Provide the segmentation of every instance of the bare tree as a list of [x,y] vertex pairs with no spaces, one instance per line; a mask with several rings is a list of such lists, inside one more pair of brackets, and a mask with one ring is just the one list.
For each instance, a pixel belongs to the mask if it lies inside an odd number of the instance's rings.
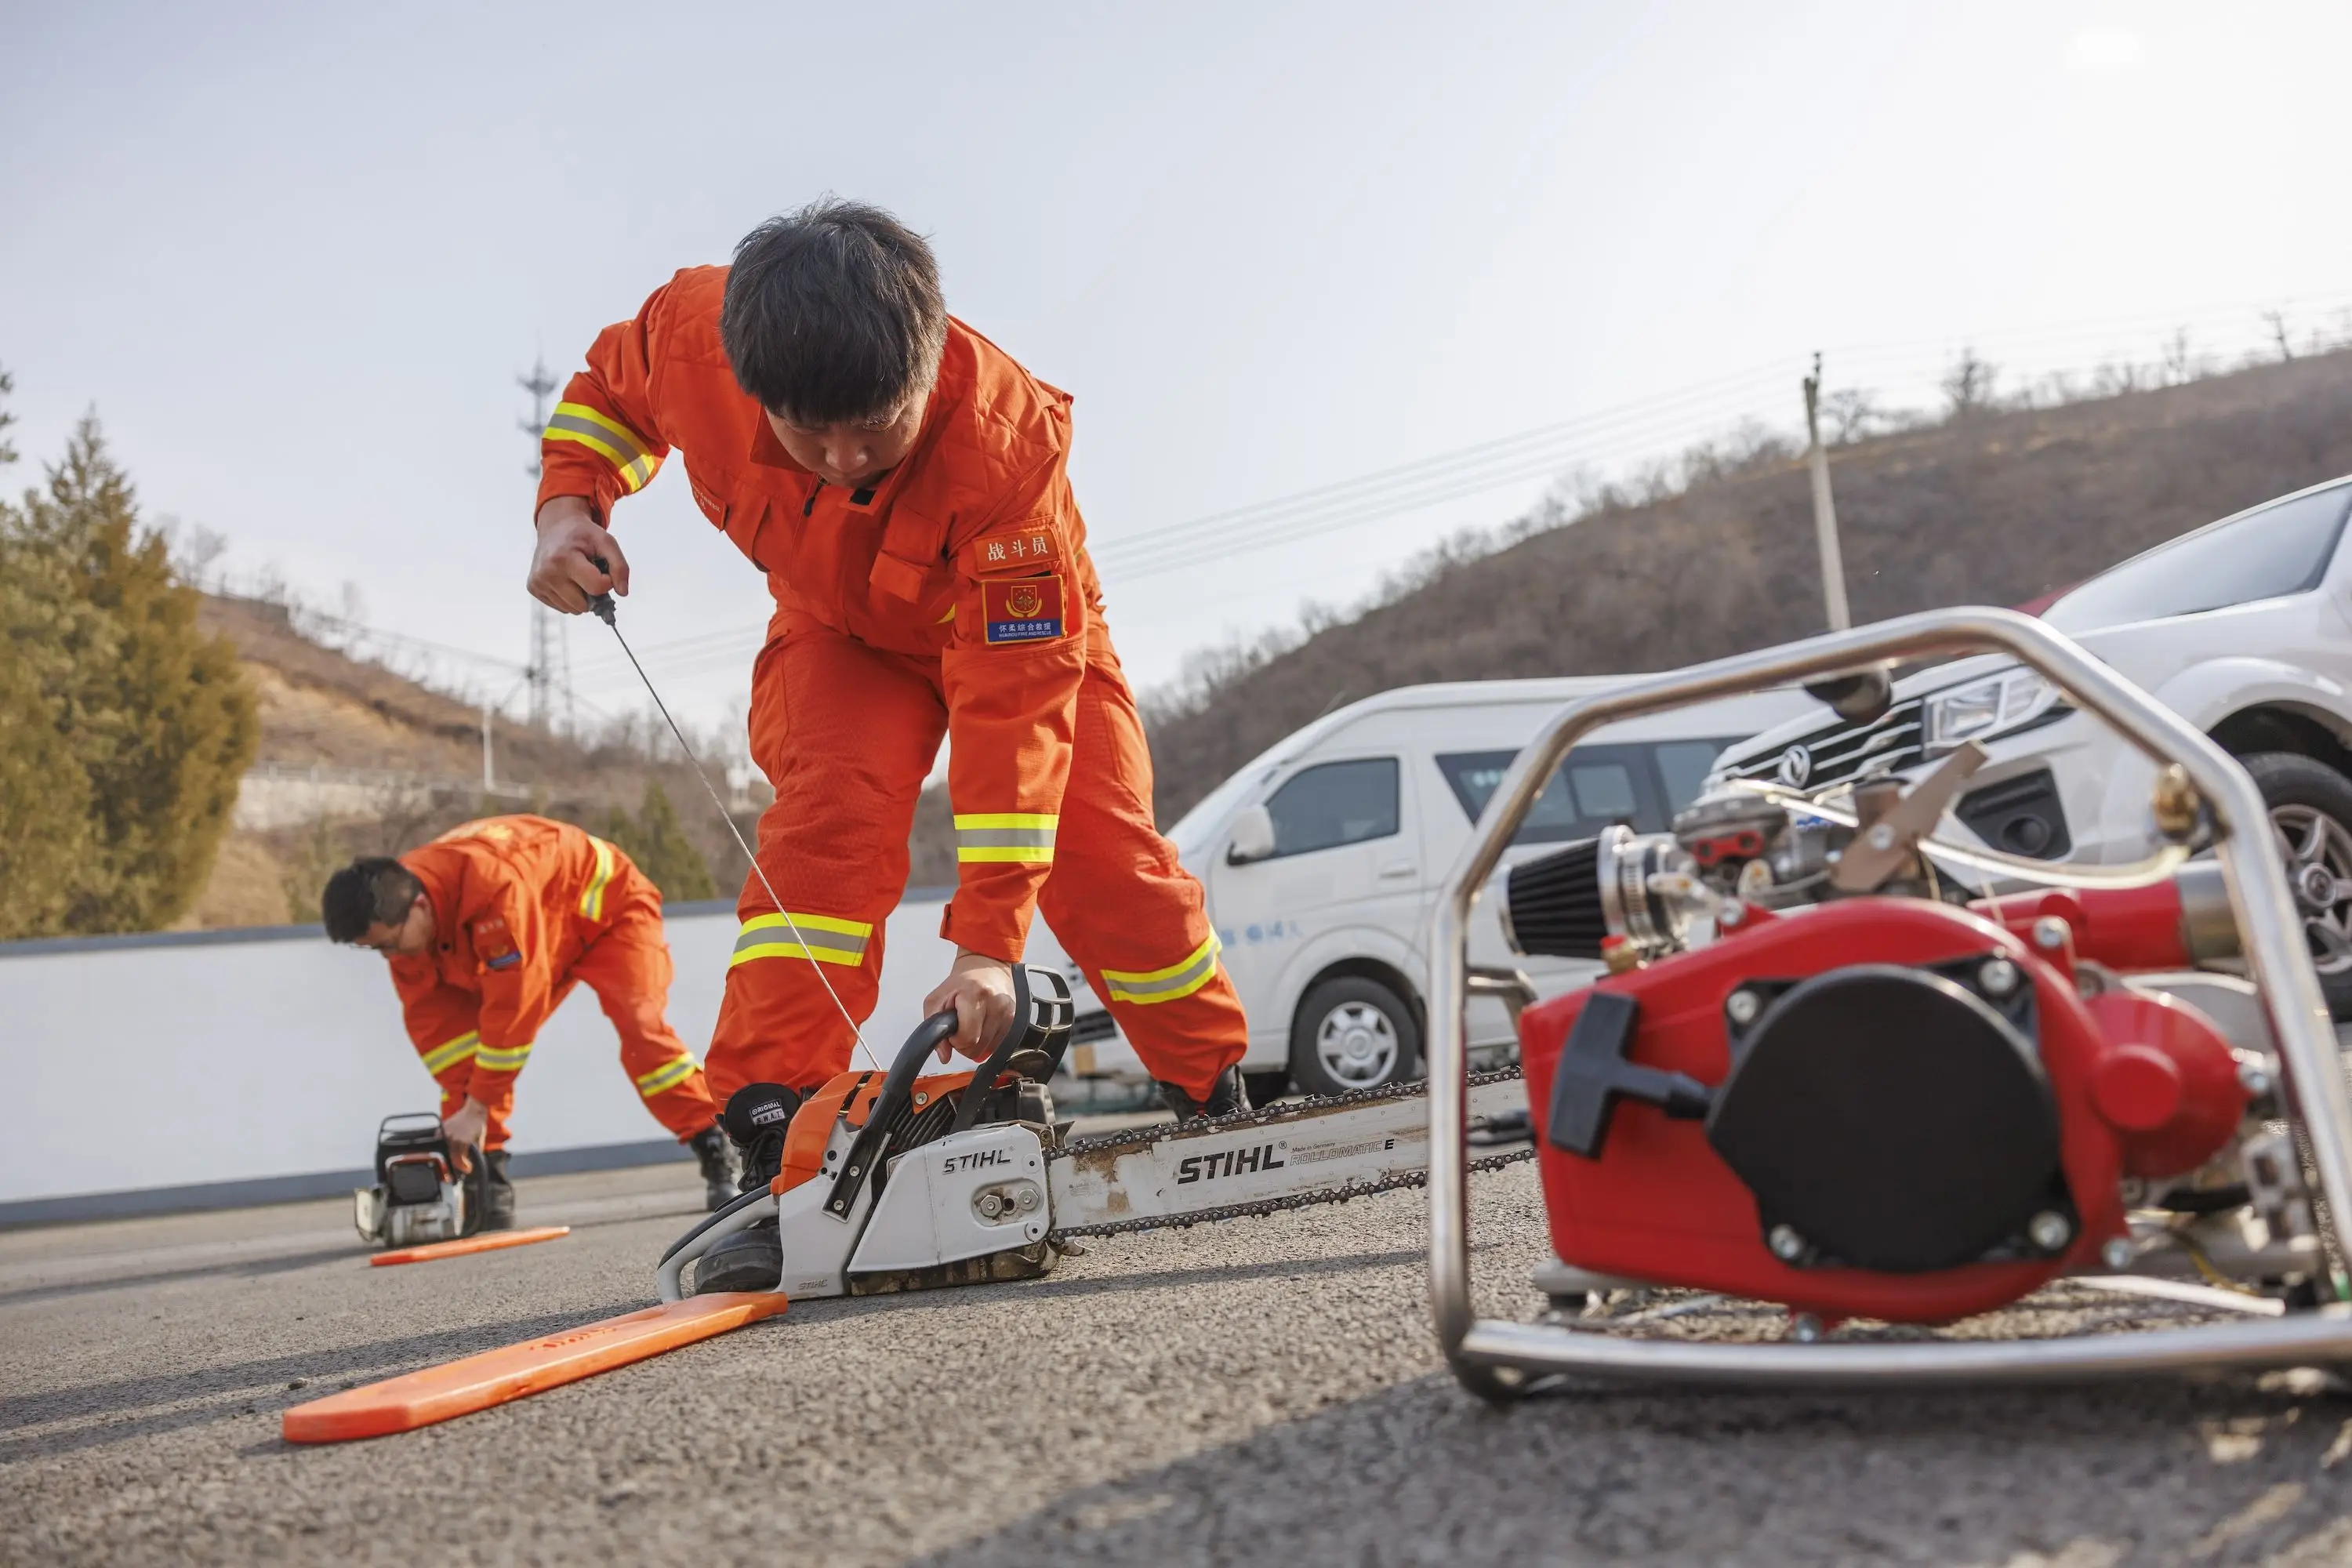
[[2166,384],[2179,385],[2195,378],[2197,372],[2196,362],[2190,348],[2189,335],[2185,327],[2178,329],[2164,343],[2163,366]]
[[1997,405],[1995,394],[1998,368],[1967,347],[1941,380],[1940,386],[1948,401],[1948,416],[1956,419],[1971,417],[1992,410]]
[[2283,310],[2273,310],[2263,314],[2263,319],[2270,327],[2281,361],[2291,361],[2294,357],[2290,342],[2289,332]]
[[1822,400],[1820,411],[1831,426],[1830,444],[1843,446],[1860,440],[1892,422],[1874,393],[1865,389],[1847,389],[1826,394]]

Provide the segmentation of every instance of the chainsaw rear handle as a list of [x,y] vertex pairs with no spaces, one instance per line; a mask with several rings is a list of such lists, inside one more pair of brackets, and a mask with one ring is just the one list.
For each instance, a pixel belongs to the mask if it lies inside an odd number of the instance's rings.
[[[2352,1254],[2352,1099],[2291,889],[2272,846],[2266,805],[2249,773],[2209,737],[2045,623],[2005,609],[1961,608],[1926,612],[1628,682],[1565,707],[1514,760],[1446,880],[1429,928],[1430,1290],[1438,1340],[1459,1381],[1488,1399],[1509,1398],[1534,1377],[1559,1373],[1601,1377],[1706,1377],[1758,1387],[1835,1382],[1873,1363],[1853,1347],[1732,1347],[1610,1340],[1568,1330],[1477,1319],[1470,1296],[1466,1143],[1467,937],[1472,909],[1546,783],[1573,745],[1604,724],[1717,698],[1832,676],[1887,661],[2001,651],[2035,670],[2159,764],[2178,764],[2216,821],[2218,858],[2249,968],[2272,1026],[2340,1254]],[[2129,1346],[2097,1347],[2084,1340],[2022,1342],[1980,1358],[1979,1374],[2009,1378],[2063,1378],[2178,1365],[2200,1351],[2179,1346],[2137,1350],[2142,1335]],[[2231,1326],[2242,1345],[2221,1330],[2181,1330],[2216,1363],[2306,1365],[2323,1339],[2338,1359],[2352,1359],[2352,1322],[2332,1319],[2328,1327]],[[1957,1355],[1950,1347],[1903,1346],[1916,1356],[1872,1370],[1918,1374],[1929,1355]]]

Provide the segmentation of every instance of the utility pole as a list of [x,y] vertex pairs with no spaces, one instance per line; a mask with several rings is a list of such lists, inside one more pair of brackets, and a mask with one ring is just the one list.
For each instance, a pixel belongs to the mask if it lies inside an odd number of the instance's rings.
[[[545,605],[533,605],[531,629],[531,652],[528,667],[530,722],[543,731],[551,726],[557,632],[551,614]],[[560,384],[546,369],[542,355],[535,358],[534,367],[529,376],[517,376],[518,384],[534,397],[531,419],[519,426],[533,442],[534,458],[527,470],[536,482],[542,470],[537,454],[547,423],[547,399]],[[565,691],[567,705],[570,698],[567,647]]]
[[492,710],[490,700],[486,689],[480,702],[480,722],[482,758],[482,791],[486,798],[494,795],[497,788],[494,775],[492,741]]
[[1822,354],[1815,353],[1812,374],[1802,381],[1811,484],[1811,493],[1823,592],[1830,629],[1845,630],[1852,626],[1826,451],[1820,436],[1818,406],[1822,376]]

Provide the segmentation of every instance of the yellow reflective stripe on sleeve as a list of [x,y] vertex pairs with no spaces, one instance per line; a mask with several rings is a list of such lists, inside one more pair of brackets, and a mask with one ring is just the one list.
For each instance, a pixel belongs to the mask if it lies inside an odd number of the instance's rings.
[[544,440],[573,442],[587,447],[614,465],[626,490],[634,492],[646,484],[662,461],[649,451],[650,444],[623,425],[588,405],[560,402],[543,435]]
[[649,1072],[635,1078],[635,1083],[642,1098],[650,1098],[677,1087],[694,1074],[699,1068],[694,1057],[686,1054]]
[[579,913],[591,920],[601,919],[603,894],[614,871],[614,849],[610,844],[592,836],[596,862],[595,872],[579,901]]
[[953,816],[959,862],[998,862],[1043,863],[1052,862],[1059,816],[1053,814],[983,813]]
[[871,923],[793,910],[789,921],[784,914],[761,915],[742,923],[729,967],[760,959],[792,958],[855,966],[862,962],[874,928]]
[[532,1042],[527,1042],[520,1046],[507,1048],[481,1047],[475,1055],[475,1064],[478,1068],[494,1071],[516,1071],[520,1069],[532,1050]]
[[475,1056],[479,1047],[478,1033],[470,1031],[424,1054],[422,1059],[428,1071],[436,1076],[460,1061]]
[[1199,948],[1179,963],[1153,972],[1133,973],[1102,970],[1110,1000],[1142,1005],[1163,1003],[1189,995],[1209,983],[1217,972],[1217,956],[1222,945],[1213,931]]

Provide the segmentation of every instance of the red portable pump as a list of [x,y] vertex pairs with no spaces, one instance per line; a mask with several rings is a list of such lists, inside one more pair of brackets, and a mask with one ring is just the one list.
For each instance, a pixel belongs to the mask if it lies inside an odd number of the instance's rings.
[[[1824,1315],[1935,1322],[2013,1301],[2069,1268],[2095,1267],[2103,1244],[2127,1237],[2120,1180],[2188,1175],[2221,1151],[2245,1120],[2250,1098],[2229,1042],[2192,1006],[2102,983],[2102,953],[2140,967],[2159,955],[2152,932],[2180,926],[2180,894],[2169,886],[2125,893],[2085,890],[2020,915],[2024,934],[1976,912],[1928,900],[1859,897],[1790,914],[1735,903],[1720,910],[1710,945],[1621,967],[1592,987],[1529,1009],[1522,1016],[1523,1058],[1555,1251],[1568,1263],[1596,1272],[1776,1301]],[[1576,847],[1516,874],[1514,895],[1530,891]]]
[[[2044,624],[2000,609],[1937,610],[1628,682],[1570,704],[1536,736],[1506,773],[1440,894],[1430,928],[1431,1299],[1439,1343],[1464,1385],[1500,1401],[1557,1376],[1767,1387],[1885,1388],[2352,1363],[2352,1091],[2299,905],[2257,784],[2219,744]],[[2002,653],[2045,679],[2074,710],[2114,727],[2147,763],[2150,855],[2132,865],[2042,861],[1941,832],[1967,782],[1991,760],[1982,741],[1935,738],[1894,697],[1899,661]],[[1474,911],[1486,900],[1516,952],[1602,960],[1609,973],[1587,991],[1524,1008],[1517,1020],[1550,1238],[1557,1254],[1534,1271],[1552,1310],[1536,1322],[1479,1315],[1472,1296],[1467,1005],[1525,978],[1470,963]],[[1660,834],[1623,826],[1505,866],[1550,780],[1583,738],[1610,724],[1724,695],[1799,682],[1841,721],[1782,754],[1778,769],[1726,769]],[[2078,1305],[2085,1294],[2168,1303],[2165,1317],[2037,1332],[2006,1307],[2031,1294]],[[1660,1285],[1729,1299],[1788,1308],[1785,1334],[1715,1336],[1681,1304],[1649,1300]],[[1836,776],[1806,787],[1824,745],[1842,762]]]

